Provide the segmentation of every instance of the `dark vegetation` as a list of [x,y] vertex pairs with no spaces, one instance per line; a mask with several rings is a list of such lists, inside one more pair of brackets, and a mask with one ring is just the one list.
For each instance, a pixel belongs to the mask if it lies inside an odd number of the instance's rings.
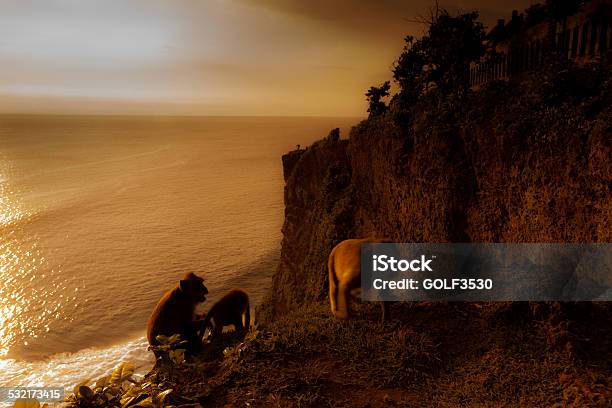
[[370,118],[381,115],[385,112],[387,107],[383,99],[389,96],[391,87],[390,81],[385,81],[382,85],[378,87],[374,86],[371,87],[366,94],[366,97],[368,101],[368,112]]
[[[435,10],[426,35],[419,40],[409,37],[392,73],[399,90],[392,96],[389,81],[368,91],[369,118],[353,128],[349,140],[341,140],[338,130],[306,149],[299,149],[283,156],[286,204],[281,259],[268,296],[257,309],[257,325],[245,338],[226,333],[195,358],[184,362],[176,351],[141,382],[130,386],[129,377],[116,397],[110,391],[106,405],[93,402],[106,388],[77,389],[71,401],[76,406],[166,406],[389,407],[469,406],[512,407],[571,407],[612,406],[612,309],[607,303],[396,303],[392,309],[393,321],[379,324],[377,304],[357,304],[355,319],[340,323],[331,317],[327,297],[326,257],[335,244],[349,237],[377,235],[403,242],[610,242],[612,238],[612,73],[606,60],[579,67],[551,53],[545,67],[516,82],[492,82],[476,93],[468,89],[466,74],[469,63],[486,55],[484,31],[474,12],[454,17],[443,10]],[[528,12],[528,18],[546,18],[560,3],[551,1]]]

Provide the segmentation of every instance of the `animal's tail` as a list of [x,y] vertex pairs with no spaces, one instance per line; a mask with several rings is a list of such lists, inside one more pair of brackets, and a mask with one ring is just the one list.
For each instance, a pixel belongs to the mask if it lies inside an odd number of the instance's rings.
[[250,304],[248,300],[248,298],[246,304],[246,309],[244,315],[244,326],[247,331],[249,330],[250,326]]
[[337,308],[338,282],[337,277],[335,273],[334,262],[334,253],[333,249],[329,256],[328,262],[329,282],[329,295],[331,310],[333,314],[336,314]]

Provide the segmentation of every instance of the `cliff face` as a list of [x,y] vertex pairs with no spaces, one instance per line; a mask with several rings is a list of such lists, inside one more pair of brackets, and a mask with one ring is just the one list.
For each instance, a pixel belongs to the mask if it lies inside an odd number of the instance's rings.
[[278,312],[294,308],[307,300],[321,299],[325,296],[326,280],[326,262],[322,262],[331,247],[348,235],[353,222],[353,199],[347,141],[331,142],[323,140],[305,150],[300,150],[289,153],[283,157],[284,174],[286,185],[284,194],[285,208],[285,221],[283,227],[282,256],[276,273],[273,278],[273,287],[262,308],[258,309],[258,320],[265,320]]
[[493,113],[490,117],[467,121],[455,129],[440,129],[415,126],[411,147],[406,148],[401,137],[397,137],[391,132],[373,132],[369,126],[352,133],[349,147],[357,207],[356,234],[363,235],[375,231],[399,241],[412,242],[609,242],[612,234],[610,228],[612,204],[610,186],[612,175],[610,141],[610,111],[592,117],[576,119],[561,107],[556,112],[529,112],[528,122],[540,128],[527,130],[541,134],[525,134],[520,123],[513,123],[517,130],[505,125],[513,120],[504,112]]
[[[321,141],[305,150],[290,153],[283,158],[286,179],[285,198],[286,205],[281,258],[270,295],[259,310],[259,318],[265,322],[278,313],[312,301],[325,299],[327,288],[327,256],[335,244],[348,237],[384,236],[400,242],[610,242],[612,237],[612,170],[610,86],[609,73],[585,84],[577,72],[564,82],[563,77],[547,82],[537,78],[530,84],[497,86],[472,95],[466,104],[434,103],[413,109],[409,126],[399,126],[390,114],[364,121],[351,130],[349,141]],[[596,75],[592,72],[585,72],[589,79]],[[580,92],[570,89],[578,83]]]

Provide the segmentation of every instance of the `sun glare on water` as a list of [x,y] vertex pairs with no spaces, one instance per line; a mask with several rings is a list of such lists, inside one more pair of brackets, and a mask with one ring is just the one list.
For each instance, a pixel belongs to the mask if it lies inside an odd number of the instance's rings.
[[11,226],[26,216],[13,203],[11,198],[14,194],[9,188],[7,180],[7,174],[8,170],[5,165],[0,176],[0,230],[2,233],[0,236],[0,357],[6,356],[9,350],[9,346],[13,341],[13,335],[15,323],[15,317],[20,314],[22,308],[15,299],[15,293],[10,289],[15,278],[11,276],[14,266],[19,263],[18,256],[15,252],[10,237],[12,235]]
[[96,378],[108,373],[118,361],[130,361],[136,365],[138,374],[146,372],[153,363],[150,353],[144,353],[147,343],[145,337],[137,336],[127,343],[102,349],[91,348],[70,352],[58,352],[53,342],[61,342],[66,332],[74,320],[75,311],[83,306],[84,299],[78,280],[66,276],[61,259],[47,243],[48,238],[37,234],[38,223],[44,220],[44,211],[28,210],[21,197],[22,192],[15,190],[9,161],[4,160],[0,151],[0,387],[18,384],[25,386],[64,386],[71,390],[70,385],[86,378]]
[[77,298],[68,298],[61,294],[65,286],[56,278],[58,274],[49,266],[36,238],[23,232],[22,227],[33,215],[21,209],[17,197],[19,196],[11,189],[9,181],[9,171],[7,163],[3,161],[0,165],[0,358],[6,357],[15,346],[28,347],[34,340],[48,332],[53,321],[61,318],[62,302],[73,301]]

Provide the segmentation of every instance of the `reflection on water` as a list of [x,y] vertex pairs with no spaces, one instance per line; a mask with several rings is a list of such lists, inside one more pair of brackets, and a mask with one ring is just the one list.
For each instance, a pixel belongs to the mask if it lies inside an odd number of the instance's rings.
[[7,227],[25,217],[29,215],[18,208],[18,207],[14,201],[14,192],[10,187],[9,181],[10,163],[0,152],[0,228]]
[[[8,355],[10,350],[17,345],[28,346],[30,341],[50,331],[52,323],[64,319],[70,320],[71,309],[78,306],[76,295],[70,296],[67,292],[67,280],[61,278],[61,271],[55,268],[49,268],[44,255],[40,248],[36,237],[24,237],[18,222],[34,215],[21,210],[14,193],[10,187],[9,162],[4,159],[1,163],[0,189],[0,358]],[[41,270],[49,271],[44,274]]]

